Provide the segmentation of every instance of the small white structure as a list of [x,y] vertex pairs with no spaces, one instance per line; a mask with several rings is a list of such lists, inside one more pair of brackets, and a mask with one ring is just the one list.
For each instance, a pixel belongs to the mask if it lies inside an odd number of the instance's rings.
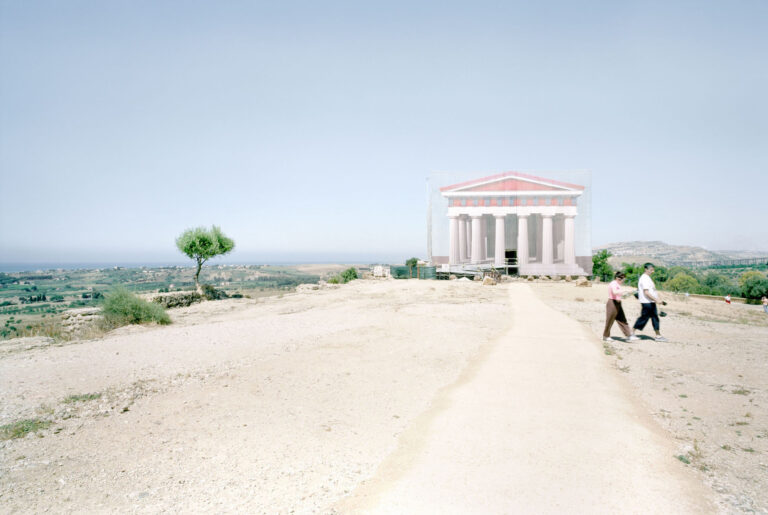
[[449,264],[453,266],[472,265],[479,266],[512,267],[521,275],[587,275],[585,271],[577,262],[575,250],[575,218],[578,214],[578,200],[584,190],[583,186],[561,182],[516,172],[508,172],[440,188],[440,194],[448,201],[449,235]]

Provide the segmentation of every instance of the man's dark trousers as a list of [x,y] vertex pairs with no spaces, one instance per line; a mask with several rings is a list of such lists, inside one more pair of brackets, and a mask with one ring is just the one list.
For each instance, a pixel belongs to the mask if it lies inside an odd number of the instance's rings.
[[658,332],[660,328],[660,322],[657,311],[657,307],[655,303],[641,303],[642,309],[640,317],[637,320],[634,325],[634,329],[643,330],[649,319],[651,320],[654,330]]

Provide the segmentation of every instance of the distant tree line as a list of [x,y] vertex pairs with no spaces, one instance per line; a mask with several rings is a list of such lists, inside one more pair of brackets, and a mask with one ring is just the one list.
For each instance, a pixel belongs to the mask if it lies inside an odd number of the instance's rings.
[[[657,265],[653,277],[654,282],[659,289],[683,293],[723,296],[727,295],[738,296],[753,300],[759,299],[763,296],[768,294],[768,277],[765,273],[753,269],[742,273],[737,277],[730,277],[711,270],[700,271],[681,266],[666,267]],[[615,270],[607,261],[611,254],[604,249],[593,256],[593,275],[604,281],[612,280]],[[643,264],[636,264],[622,263],[620,270],[626,274],[625,284],[637,287],[638,280],[643,271]],[[760,265],[759,269],[765,268]]]
[[39,302],[47,302],[47,298],[44,292],[43,294],[33,295],[26,297],[22,296],[18,297],[20,304],[29,304]]
[[0,272],[0,284],[10,284],[19,283],[23,281],[48,280],[53,279],[54,275],[36,275],[14,276],[6,273]]
[[265,285],[272,285],[275,287],[292,287],[306,283],[315,283],[319,281],[321,277],[315,275],[296,274],[298,275],[280,275],[260,276],[255,279],[256,282]]

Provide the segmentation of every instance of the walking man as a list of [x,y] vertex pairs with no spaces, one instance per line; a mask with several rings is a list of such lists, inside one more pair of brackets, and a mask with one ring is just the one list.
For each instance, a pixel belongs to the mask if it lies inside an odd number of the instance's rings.
[[650,318],[656,335],[655,340],[659,342],[669,341],[660,334],[660,322],[657,310],[657,304],[661,303],[661,299],[655,288],[655,285],[651,277],[654,271],[654,267],[652,263],[644,263],[644,273],[640,276],[638,284],[638,298],[642,306],[641,315],[636,321],[633,327],[633,335],[638,330],[642,331]]

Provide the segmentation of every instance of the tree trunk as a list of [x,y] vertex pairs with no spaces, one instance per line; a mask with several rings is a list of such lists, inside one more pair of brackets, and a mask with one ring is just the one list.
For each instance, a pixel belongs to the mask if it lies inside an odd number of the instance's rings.
[[196,272],[194,278],[196,289],[196,290],[199,295],[203,295],[203,291],[201,286],[199,282],[199,277],[203,263],[199,260],[197,260],[197,267]]

